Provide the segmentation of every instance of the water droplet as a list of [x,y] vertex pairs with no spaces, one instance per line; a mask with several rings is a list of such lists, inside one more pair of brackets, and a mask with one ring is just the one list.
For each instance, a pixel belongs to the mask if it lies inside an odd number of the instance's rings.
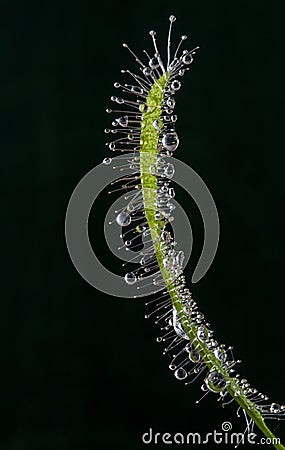
[[166,104],[167,106],[172,109],[175,107],[175,102],[174,98],[170,97],[168,99],[167,97]]
[[184,75],[185,71],[184,69],[180,69],[179,71],[179,75],[182,76]]
[[130,202],[127,206],[127,210],[130,212],[134,211],[135,208],[133,204],[131,203]]
[[149,62],[150,67],[153,69],[158,68],[159,66],[159,62],[157,58],[155,57],[153,58],[151,58]]
[[217,359],[222,362],[225,362],[227,358],[227,356],[226,351],[222,348],[217,348],[214,350],[214,354]]
[[110,150],[114,150],[115,149],[115,145],[112,141],[110,144],[109,142],[109,148]]
[[155,119],[153,123],[153,127],[157,130],[159,130],[157,131],[161,130],[161,121],[157,119]]
[[168,270],[170,270],[172,266],[172,259],[168,257],[164,257],[166,258],[163,258],[163,267]]
[[146,67],[143,69],[143,74],[146,76],[150,76],[152,72],[150,68]]
[[128,247],[132,246],[131,245],[131,241],[127,240],[126,242],[125,240],[125,245]]
[[193,349],[189,351],[189,358],[191,362],[196,363],[200,361],[200,355],[197,350],[193,348]]
[[139,106],[139,111],[143,113],[146,113],[148,111],[148,107],[145,103],[141,103]]
[[176,368],[177,367],[173,364],[170,364],[169,367],[170,370],[175,370]]
[[137,86],[132,86],[131,88],[131,92],[135,93],[136,94],[143,94],[143,89]]
[[125,116],[115,119],[117,123],[123,127],[127,127],[128,125],[128,116]]
[[184,259],[185,258],[184,253],[183,251],[179,251],[177,255],[176,256],[176,264],[180,267],[182,267]]
[[112,160],[112,158],[106,157],[108,158],[104,158],[103,163],[103,164],[107,165],[111,164]]
[[170,188],[168,191],[169,196],[172,198],[176,197],[175,196],[175,192],[174,188]]
[[173,151],[176,150],[179,144],[179,140],[178,136],[176,132],[171,132],[163,135],[162,142],[163,147],[167,150]]
[[175,168],[174,168],[173,164],[169,164],[171,163],[167,164],[166,168],[165,169],[164,174],[167,178],[171,178],[173,177],[175,172]]
[[175,372],[174,374],[175,376],[178,380],[182,380],[186,378],[187,377],[187,373],[185,369],[183,368],[178,368]]
[[202,342],[205,342],[207,340],[208,336],[208,332],[207,328],[203,326],[199,326],[197,330],[197,335],[198,339]]
[[193,60],[193,56],[192,58],[191,54],[187,53],[189,54],[185,54],[182,59],[183,63],[187,65],[191,64]]
[[177,311],[174,307],[173,309],[173,327],[175,332],[184,339],[189,340],[189,338],[185,332],[183,328],[179,318],[178,315]]
[[281,411],[281,407],[280,405],[276,403],[272,403],[270,406],[270,412],[276,414],[280,412]]
[[179,90],[181,86],[181,82],[177,80],[174,80],[171,85],[171,87],[174,91],[178,91]]
[[225,378],[223,374],[215,371],[211,371],[208,375],[205,380],[206,385],[211,392],[218,393],[225,389],[227,383]]
[[117,215],[116,220],[117,224],[123,227],[128,226],[131,222],[131,218],[129,214],[127,212],[123,211],[121,213]]
[[126,283],[129,285],[132,285],[136,283],[137,279],[136,275],[132,272],[128,273],[127,273],[124,278]]
[[176,17],[173,15],[172,14],[169,18],[170,22],[172,22],[176,21]]
[[120,98],[121,97],[116,97],[115,101],[119,104],[123,104],[124,103],[124,99]]

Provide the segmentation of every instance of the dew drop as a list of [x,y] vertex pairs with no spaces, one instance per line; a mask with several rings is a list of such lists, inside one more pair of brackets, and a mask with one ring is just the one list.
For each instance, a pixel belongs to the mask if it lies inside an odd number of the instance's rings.
[[191,349],[193,350],[189,351],[189,358],[191,362],[196,363],[200,361],[200,355],[196,349]]
[[146,113],[148,111],[148,107],[145,103],[141,103],[139,106],[139,111],[143,113]]
[[198,327],[197,331],[197,335],[198,339],[202,342],[205,342],[207,340],[208,336],[208,331],[206,327],[202,326]]
[[225,389],[227,383],[225,378],[223,374],[215,371],[211,371],[208,375],[205,380],[206,385],[211,392],[218,393]]
[[123,127],[127,127],[128,125],[128,116],[124,116],[116,119],[117,124],[121,125]]
[[155,57],[153,58],[151,58],[149,62],[150,67],[153,69],[158,68],[159,66],[159,62],[157,58]]
[[227,358],[227,356],[226,351],[222,348],[218,348],[214,350],[214,354],[217,359],[222,362],[225,362]]
[[281,411],[281,407],[280,405],[276,403],[272,403],[270,406],[270,412],[276,414],[280,412]]
[[166,169],[165,167],[164,175],[168,178],[172,178],[174,176],[175,170],[173,164],[169,164],[171,163],[167,164]]
[[166,100],[166,104],[169,108],[173,109],[175,106],[175,102],[174,98],[170,97]]
[[189,54],[185,54],[182,59],[183,63],[187,65],[191,64],[193,60],[193,57]]
[[126,283],[129,285],[134,285],[136,283],[137,279],[136,275],[132,272],[128,273],[127,273],[124,278]]
[[185,369],[183,368],[178,368],[175,372],[174,374],[175,376],[178,380],[182,380],[186,378],[187,377],[187,373]]
[[131,92],[135,93],[136,94],[143,94],[143,89],[137,86],[132,86],[131,88]]
[[161,130],[161,121],[157,119],[155,119],[153,123],[153,127],[157,130]]
[[163,135],[162,142],[163,147],[167,150],[173,151],[176,150],[179,144],[179,140],[178,136],[176,132],[171,132]]
[[125,245],[128,247],[132,246],[131,245],[131,241],[127,240],[126,242],[125,240]]
[[131,218],[129,214],[127,212],[123,211],[121,213],[117,215],[116,220],[117,224],[123,227],[128,226],[131,222]]
[[146,67],[143,69],[143,74],[146,76],[150,76],[152,72],[150,68]]
[[181,82],[177,80],[174,80],[171,85],[171,87],[174,91],[178,91],[179,90],[181,86]]
[[175,196],[175,192],[174,188],[170,188],[168,191],[169,196],[172,198],[176,197]]
[[111,164],[112,160],[112,158],[106,157],[108,158],[104,158],[103,163],[103,164],[107,165]]

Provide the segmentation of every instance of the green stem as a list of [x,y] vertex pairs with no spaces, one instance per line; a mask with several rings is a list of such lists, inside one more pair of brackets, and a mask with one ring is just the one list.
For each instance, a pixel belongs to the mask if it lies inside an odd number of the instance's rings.
[[145,215],[149,228],[159,268],[168,290],[173,304],[177,311],[179,319],[185,332],[196,349],[199,353],[201,358],[207,367],[214,368],[218,371],[223,374],[227,382],[227,391],[243,409],[247,414],[255,423],[267,438],[270,438],[272,443],[276,449],[285,450],[285,447],[281,444],[275,443],[279,441],[266,425],[262,416],[253,403],[243,394],[239,395],[240,387],[234,378],[230,377],[225,370],[221,363],[207,347],[204,343],[198,341],[196,331],[194,326],[189,325],[188,321],[173,284],[169,283],[170,275],[169,271],[163,266],[163,253],[160,247],[159,239],[163,228],[162,222],[155,218],[157,189],[156,176],[151,175],[150,168],[155,166],[157,155],[157,147],[159,135],[159,131],[153,125],[155,120],[161,125],[160,115],[163,97],[163,93],[167,80],[168,74],[165,74],[152,86],[147,97],[146,102],[148,109],[142,116],[141,124],[140,161],[141,181]]

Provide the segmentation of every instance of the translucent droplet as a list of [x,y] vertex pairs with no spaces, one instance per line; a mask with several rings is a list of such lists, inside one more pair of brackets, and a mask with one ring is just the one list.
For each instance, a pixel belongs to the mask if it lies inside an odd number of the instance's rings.
[[172,14],[169,18],[170,22],[172,22],[176,21],[176,17],[173,15]]
[[184,253],[183,251],[179,251],[176,257],[176,264],[180,267],[182,267],[184,259],[185,258]]
[[171,178],[173,177],[175,172],[175,168],[174,168],[173,164],[168,163],[166,167],[164,173],[167,178]]
[[174,80],[171,85],[171,87],[174,91],[178,91],[179,90],[181,86],[181,82],[177,80]]
[[123,227],[128,226],[131,222],[131,218],[129,214],[127,212],[123,211],[117,215],[116,220],[117,224]]
[[153,58],[151,58],[149,62],[150,67],[153,69],[158,68],[159,66],[159,62],[157,58],[155,57]]
[[191,64],[193,60],[193,57],[189,54],[185,54],[182,59],[183,63],[187,65]]
[[166,102],[167,106],[172,109],[175,107],[175,102],[174,98],[170,97],[166,100]]
[[172,198],[176,197],[175,196],[175,192],[174,188],[170,188],[168,191],[169,196]]
[[145,113],[148,111],[148,107],[145,103],[141,103],[139,106],[139,108],[140,112]]
[[178,368],[175,372],[174,374],[175,376],[178,380],[182,380],[186,378],[187,377],[187,373],[185,369],[183,368]]
[[131,92],[135,93],[136,94],[143,94],[143,89],[137,86],[132,86],[131,88]]
[[281,407],[280,405],[276,403],[272,403],[270,406],[270,412],[276,414],[280,412],[281,411]]
[[153,123],[153,127],[157,130],[161,130],[161,121],[157,119],[155,119]]
[[127,127],[128,125],[128,116],[124,116],[122,117],[118,118],[117,117],[116,122],[123,127]]
[[179,75],[182,76],[184,75],[185,71],[184,69],[180,69],[179,71]]
[[104,158],[103,163],[103,164],[107,165],[111,164],[112,160],[112,158],[106,157],[108,158]]
[[163,267],[168,270],[170,270],[172,266],[172,259],[170,257],[167,257],[163,258]]
[[122,98],[118,97],[117,96],[115,101],[119,104],[123,104],[124,102],[124,100]]
[[184,339],[189,340],[189,339],[188,335],[185,332],[178,316],[177,310],[174,307],[173,310],[173,326],[174,330],[176,333],[177,334]]
[[177,367],[173,364],[170,364],[169,367],[170,370],[175,370],[176,368]]
[[146,67],[143,69],[143,74],[146,76],[150,76],[152,72],[150,68]]
[[125,245],[128,247],[132,246],[131,245],[131,241],[127,240],[126,242],[125,240]]
[[205,380],[206,385],[211,392],[218,393],[225,389],[227,383],[225,378],[223,374],[215,371],[211,371],[208,375]]
[[178,136],[176,132],[170,132],[163,135],[162,142],[163,147],[167,150],[173,151],[176,150],[179,144],[179,140]]
[[222,348],[218,348],[214,350],[214,354],[217,359],[222,362],[225,362],[227,358],[227,356],[226,351]]
[[130,202],[127,206],[127,210],[130,212],[134,211],[135,209],[134,205],[131,203]]
[[191,362],[196,363],[200,361],[200,355],[197,350],[193,348],[193,349],[189,351],[189,358]]
[[205,326],[201,326],[199,327],[198,327],[197,331],[197,335],[198,339],[202,342],[205,342],[207,340],[208,336],[208,331]]
[[126,283],[129,285],[132,285],[136,283],[137,279],[136,275],[132,272],[128,273],[127,273],[124,278]]

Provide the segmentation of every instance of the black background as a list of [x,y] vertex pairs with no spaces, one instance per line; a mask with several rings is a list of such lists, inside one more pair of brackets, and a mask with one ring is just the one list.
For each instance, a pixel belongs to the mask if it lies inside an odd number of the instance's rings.
[[[244,420],[235,418],[235,408],[222,409],[212,395],[196,406],[200,393],[199,382],[187,388],[172,377],[161,347],[154,342],[159,331],[151,321],[145,321],[143,300],[136,302],[104,295],[87,284],[73,268],[64,241],[64,217],[69,198],[78,181],[107,155],[103,130],[110,125],[110,118],[105,112],[115,91],[113,81],[124,81],[119,69],[135,69],[135,62],[121,45],[125,40],[138,52],[151,46],[148,30],[158,30],[160,47],[165,50],[168,16],[174,13],[178,19],[174,26],[174,43],[181,34],[189,34],[188,48],[200,45],[201,49],[177,96],[178,129],[181,144],[175,155],[191,166],[204,179],[216,202],[221,222],[220,245],[213,265],[205,277],[191,289],[220,341],[234,345],[236,357],[244,360],[240,372],[273,400],[284,404],[284,292],[283,288],[284,220],[284,3],[280,1],[178,1],[174,3],[169,1],[79,2],[71,1],[53,2],[2,1],[0,50],[2,96],[1,145],[2,213],[2,331],[1,450],[53,450],[130,449],[143,448],[141,437],[151,426],[155,432],[209,432],[220,429],[224,420],[232,421],[236,432],[244,429]],[[117,261],[109,255],[102,238],[103,216],[113,200],[107,194],[101,196],[91,214],[90,233],[97,252],[117,273],[124,274]],[[202,246],[202,222],[192,202],[182,192],[176,197],[193,218],[194,246],[193,260],[185,273],[189,280]]]

